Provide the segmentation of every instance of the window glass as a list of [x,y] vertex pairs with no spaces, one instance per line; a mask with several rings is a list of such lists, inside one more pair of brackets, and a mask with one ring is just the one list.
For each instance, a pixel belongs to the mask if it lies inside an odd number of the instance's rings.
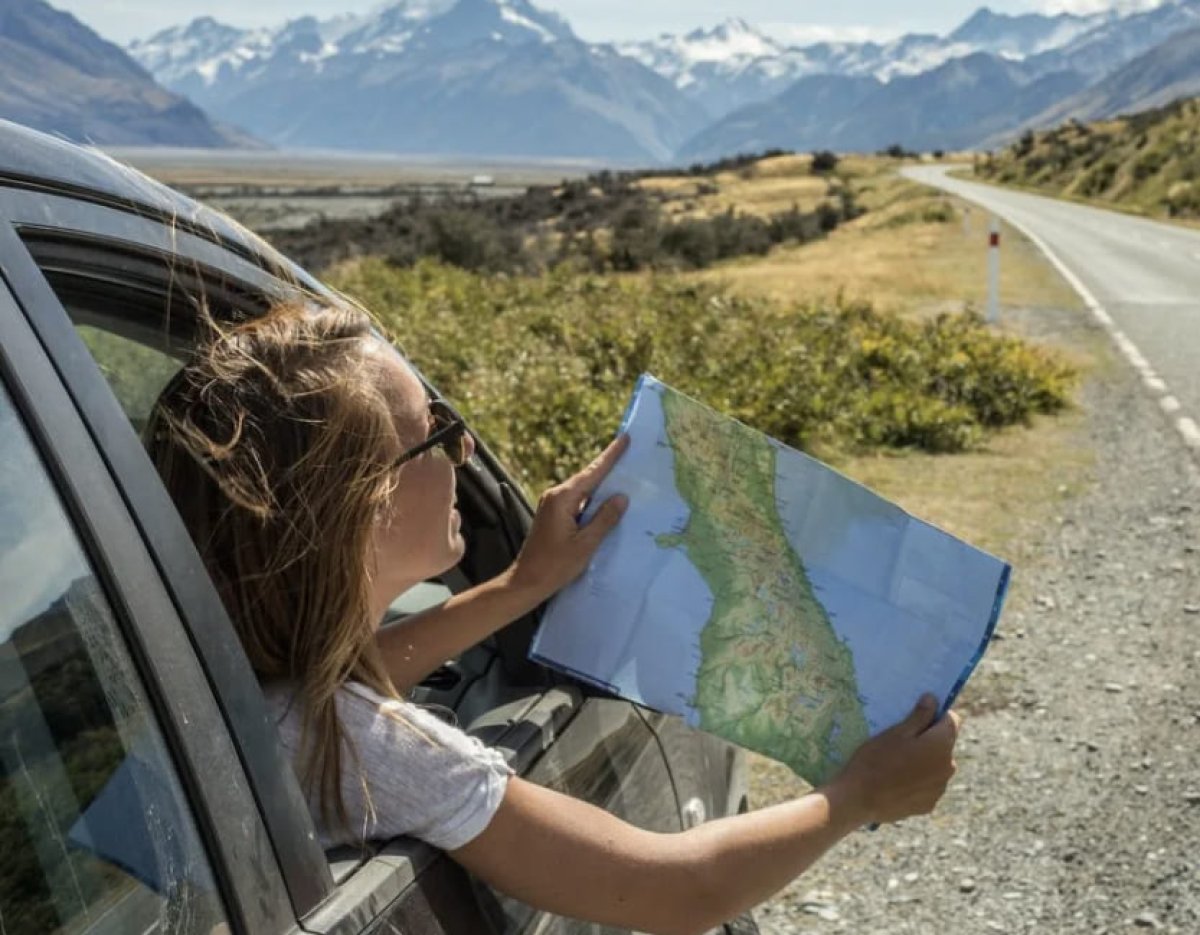
[[0,387],[0,932],[77,933],[227,933],[211,872],[154,717],[108,603],[90,567],[49,478],[7,394]]
[[140,434],[160,393],[181,365],[179,361],[163,352],[149,347],[142,343],[90,325],[76,323],[76,329],[91,353],[126,414]]

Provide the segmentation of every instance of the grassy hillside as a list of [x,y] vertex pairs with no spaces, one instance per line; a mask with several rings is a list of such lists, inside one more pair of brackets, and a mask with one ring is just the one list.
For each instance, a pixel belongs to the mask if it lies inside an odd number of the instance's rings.
[[1038,189],[1052,194],[1098,202],[1152,216],[1200,220],[1200,99],[1190,99],[1127,117],[1091,124],[1071,122],[1051,130],[1028,133],[1005,151],[981,160],[976,167],[977,175],[993,181]]

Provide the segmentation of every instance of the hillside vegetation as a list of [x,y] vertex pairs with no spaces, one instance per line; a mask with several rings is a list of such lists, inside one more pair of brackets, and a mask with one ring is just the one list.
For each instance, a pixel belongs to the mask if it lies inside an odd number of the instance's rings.
[[978,161],[976,174],[993,181],[1038,189],[1054,195],[1094,201],[1152,216],[1200,220],[1200,97],[1176,102],[1166,107],[1108,121],[1087,124],[1071,122],[1047,131],[1027,133],[1005,151]]
[[[330,221],[271,235],[274,244],[306,266],[320,267],[361,256],[384,256],[396,266],[409,266],[425,258],[480,272],[538,274],[565,263],[595,272],[631,272],[647,269],[700,269],[733,257],[767,254],[775,245],[815,241],[859,214],[852,190],[838,173],[810,170],[808,157],[801,157],[803,184],[773,188],[768,199],[749,197],[744,183],[759,178],[760,166],[773,160],[742,157],[694,168],[683,179],[654,172],[602,172],[555,186],[535,185],[518,195],[490,197],[472,193],[447,193],[438,197],[401,200],[380,216],[365,220]],[[732,187],[734,198],[718,199],[721,192]]]
[[377,313],[415,364],[461,408],[481,433],[534,491],[586,463],[615,429],[638,374],[647,370],[695,397],[793,446],[835,445],[842,448],[913,447],[936,452],[962,451],[979,443],[987,430],[1027,421],[1035,413],[1056,411],[1068,402],[1073,370],[1050,353],[990,330],[976,314],[943,315],[919,322],[876,312],[866,303],[833,302],[792,305],[727,295],[718,287],[669,276],[602,276],[561,269],[540,277],[494,277],[427,262],[403,269],[374,258],[334,269],[329,280]]

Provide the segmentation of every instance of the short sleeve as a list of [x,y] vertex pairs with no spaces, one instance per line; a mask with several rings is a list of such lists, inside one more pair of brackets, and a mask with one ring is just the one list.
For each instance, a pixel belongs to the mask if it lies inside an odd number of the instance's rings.
[[[383,698],[361,685],[344,688],[338,699],[339,718],[349,740],[353,743],[355,755],[343,756],[342,792],[352,828],[359,840],[380,840],[408,834],[446,851],[466,845],[486,828],[502,801],[512,771],[500,753],[413,704]],[[346,842],[344,832],[328,835],[328,846]],[[370,809],[364,795],[364,782],[370,795]],[[330,829],[320,829],[324,839]]]

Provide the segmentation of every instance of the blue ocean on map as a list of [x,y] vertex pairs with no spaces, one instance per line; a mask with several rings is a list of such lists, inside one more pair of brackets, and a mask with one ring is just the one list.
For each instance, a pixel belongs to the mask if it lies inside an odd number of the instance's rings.
[[988,554],[963,547],[962,543],[802,453],[778,445],[776,465],[776,505],[784,530],[837,634],[852,652],[857,682],[872,689],[859,693],[871,733],[888,728],[912,707],[922,691],[931,690],[944,699],[962,675],[963,665],[985,638],[996,600],[997,577],[1003,564]]
[[[681,548],[665,548],[656,541],[664,533],[683,531],[691,511],[675,490],[673,457],[668,446],[660,394],[644,393],[627,416],[627,421],[636,418],[640,429],[618,467],[596,493],[584,516],[585,522],[607,497],[620,491],[638,503],[608,537],[581,580],[555,598],[555,617],[588,614],[598,601],[606,608],[605,619],[594,624],[603,630],[602,638],[590,640],[586,649],[587,671],[573,667],[576,675],[657,709],[680,712],[693,724],[699,720],[691,705],[700,660],[696,623],[709,617],[714,599],[707,584]],[[577,658],[580,646],[568,629],[543,626],[534,647],[535,657],[561,661]],[[661,444],[662,452],[646,450]]]

